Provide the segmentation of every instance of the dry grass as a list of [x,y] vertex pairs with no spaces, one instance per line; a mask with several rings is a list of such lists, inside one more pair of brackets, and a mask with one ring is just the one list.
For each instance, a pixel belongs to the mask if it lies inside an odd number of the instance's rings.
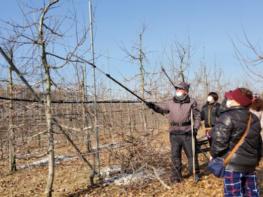
[[[162,180],[172,188],[169,190],[165,189],[161,183],[157,179],[143,183],[126,186],[121,186],[111,185],[92,188],[87,188],[88,178],[87,167],[78,159],[63,162],[56,166],[56,170],[54,186],[54,196],[113,196],[180,196],[184,197],[189,196],[223,196],[223,184],[222,180],[206,173],[204,165],[202,168],[202,180],[196,184],[193,181],[192,177],[184,179],[183,183],[172,185],[174,184],[169,183],[170,163],[169,147],[170,146],[167,132],[161,132],[158,136],[151,144],[153,155],[150,157],[142,159],[142,163],[149,159],[148,162],[158,167],[163,167],[167,173],[161,176]],[[18,197],[25,196],[43,196],[46,182],[47,170],[46,166],[32,169],[26,169],[20,170],[12,174],[8,174],[7,167],[7,160],[0,162],[1,169],[0,172],[0,192],[1,196],[7,196]],[[64,146],[56,149],[57,154],[71,155],[75,152],[68,146]],[[260,182],[263,182],[263,164],[261,163],[258,173]],[[106,166],[108,158],[108,154],[102,154],[102,164]],[[201,164],[205,164],[206,160],[201,154],[200,158]],[[184,166],[188,162],[184,156]],[[140,164],[137,160],[134,160],[135,163]],[[186,169],[183,174],[186,175]],[[263,184],[261,184],[261,188],[263,189]],[[157,153],[154,149],[159,150]],[[139,154],[139,153],[135,151],[133,152]]]

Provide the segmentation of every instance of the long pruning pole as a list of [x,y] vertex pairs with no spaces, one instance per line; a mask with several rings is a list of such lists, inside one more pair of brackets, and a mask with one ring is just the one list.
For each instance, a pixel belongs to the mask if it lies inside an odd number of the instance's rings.
[[142,98],[136,94],[128,88],[122,84],[114,78],[109,74],[105,73],[106,76],[113,81],[126,90],[136,97],[140,100],[145,103],[147,103],[147,101],[146,101]]
[[162,72],[163,72],[168,79],[171,84],[172,84],[174,88],[176,88],[175,84],[173,82],[163,67],[161,67]]
[[99,68],[94,64],[80,57],[77,58],[81,61],[78,62],[86,63],[90,65],[95,69],[104,75],[108,78],[110,79],[120,86],[127,91],[133,95],[141,101],[145,103],[147,103],[147,101],[141,97],[139,96],[135,93],[120,82],[109,74],[105,72]]
[[193,174],[194,180],[196,180],[195,178],[196,174],[195,167],[195,144],[194,129],[194,122],[193,115],[193,111],[191,108],[191,130],[192,144],[192,148],[193,164]]

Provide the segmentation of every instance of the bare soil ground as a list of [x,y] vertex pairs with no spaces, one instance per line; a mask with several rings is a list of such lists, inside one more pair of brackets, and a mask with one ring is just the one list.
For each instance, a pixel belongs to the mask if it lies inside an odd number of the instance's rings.
[[[192,177],[185,178],[183,182],[178,184],[171,184],[169,181],[169,169],[167,168],[167,172],[160,178],[172,188],[170,190],[166,189],[157,179],[148,181],[143,183],[139,183],[127,186],[105,185],[92,188],[87,186],[88,180],[88,168],[78,159],[63,162],[56,166],[56,170],[54,186],[54,196],[97,196],[101,197],[120,196],[180,196],[185,197],[196,196],[203,197],[210,196],[215,197],[223,196],[223,183],[221,179],[216,178],[212,175],[207,173],[205,169],[207,159],[200,156],[200,161],[202,172],[202,177],[200,182],[194,183]],[[33,197],[34,196],[43,196],[46,182],[47,172],[47,167],[41,167],[29,169],[23,169],[11,174],[8,173],[8,162],[2,160],[0,163],[0,196],[20,197],[27,196]],[[74,151],[67,146],[57,148],[56,153],[57,154],[71,155]],[[261,163],[257,171],[261,189],[262,194],[263,192],[263,163]],[[164,143],[169,151],[169,146],[170,146],[167,133],[163,132],[158,139]],[[167,160],[168,166],[170,162],[168,154],[163,160]],[[184,168],[187,162],[184,156]],[[183,173],[186,176],[186,172]]]

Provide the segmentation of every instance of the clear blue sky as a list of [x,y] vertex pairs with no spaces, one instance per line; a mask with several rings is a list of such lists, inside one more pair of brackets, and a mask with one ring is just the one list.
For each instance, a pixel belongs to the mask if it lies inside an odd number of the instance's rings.
[[[112,58],[104,58],[103,56],[98,60],[99,66],[116,75],[122,74],[126,76],[132,75],[139,71],[137,66],[129,64],[125,58],[125,54],[120,48],[120,46],[125,46],[130,49],[138,39],[138,35],[144,23],[147,27],[144,39],[144,46],[146,50],[151,52],[147,55],[149,60],[146,65],[146,70],[158,69],[158,63],[164,59],[162,55],[164,48],[168,47],[173,41],[186,42],[189,36],[195,53],[192,62],[192,73],[196,70],[203,57],[208,66],[214,65],[215,61],[222,67],[225,72],[227,77],[242,78],[244,75],[241,67],[238,61],[234,55],[234,50],[231,41],[231,37],[237,40],[244,40],[243,31],[245,31],[252,42],[259,43],[263,43],[263,27],[262,23],[263,15],[263,1],[257,0],[253,1],[241,0],[222,0],[218,1],[206,0],[165,0],[161,1],[153,0],[94,0],[95,16],[95,48],[97,55],[109,56]],[[0,8],[0,19],[6,20],[11,19],[18,20],[21,15],[17,5],[18,0],[2,0]],[[88,0],[61,0],[61,5],[65,13],[72,5],[74,1],[79,16],[88,24]],[[27,0],[35,5],[36,0]]]

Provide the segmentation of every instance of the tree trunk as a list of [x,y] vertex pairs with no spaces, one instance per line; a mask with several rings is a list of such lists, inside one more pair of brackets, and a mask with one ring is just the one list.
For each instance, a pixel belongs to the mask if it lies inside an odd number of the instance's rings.
[[[99,146],[100,142],[99,135],[98,121],[97,106],[97,99],[96,80],[96,71],[94,67],[93,69],[93,76],[94,94],[94,128],[94,132],[96,135],[96,149],[94,167],[94,172],[93,172],[95,175],[96,168],[97,166],[97,170],[99,178],[100,178],[100,159]],[[90,25],[89,23],[90,28],[91,46],[92,56],[92,60],[93,66],[95,63],[95,53],[94,46],[93,27],[93,11],[92,0],[89,0],[89,19]]]
[[[140,68],[141,84],[141,90],[142,98],[145,99],[145,77],[144,79],[145,75],[145,72],[143,62],[144,57],[142,49],[142,34],[143,36],[142,32],[139,36],[140,41],[139,56]],[[145,106],[146,105],[142,104],[142,112],[143,126],[144,132],[147,132],[147,123],[145,110]]]
[[87,129],[88,125],[88,120],[87,120],[85,104],[86,98],[86,79],[85,81],[86,75],[86,68],[84,67],[82,71],[82,80],[81,84],[82,100],[82,117],[83,131],[85,127],[86,131],[86,136],[85,143],[87,152],[91,152],[92,151],[91,140],[90,129]]
[[13,68],[9,67],[9,92],[11,100],[10,99],[9,112],[9,171],[12,172],[16,171],[16,162],[15,145],[15,133],[14,126],[13,113],[14,115],[13,106],[13,99],[12,101],[13,95],[13,84],[12,69]]
[[41,49],[41,60],[45,73],[45,86],[46,96],[45,111],[47,127],[48,139],[48,173],[47,184],[45,189],[45,193],[47,197],[51,197],[52,195],[54,178],[55,172],[54,167],[55,169],[54,158],[54,140],[52,122],[53,116],[52,118],[51,103],[51,87],[52,83],[50,71],[50,65],[48,64],[46,50],[46,41],[44,35],[44,24],[45,16],[51,7],[53,5],[59,2],[59,0],[52,0],[54,1],[50,1],[48,5],[43,9],[42,14],[40,17],[39,24],[39,42]]
[[50,72],[49,68],[46,68],[45,76],[46,80],[46,103],[45,108],[46,118],[48,137],[48,162],[49,160],[48,167],[48,176],[46,188],[45,192],[47,197],[51,197],[52,196],[52,192],[54,177],[54,166],[55,168],[54,159],[54,140],[52,122],[51,102],[51,83]]

